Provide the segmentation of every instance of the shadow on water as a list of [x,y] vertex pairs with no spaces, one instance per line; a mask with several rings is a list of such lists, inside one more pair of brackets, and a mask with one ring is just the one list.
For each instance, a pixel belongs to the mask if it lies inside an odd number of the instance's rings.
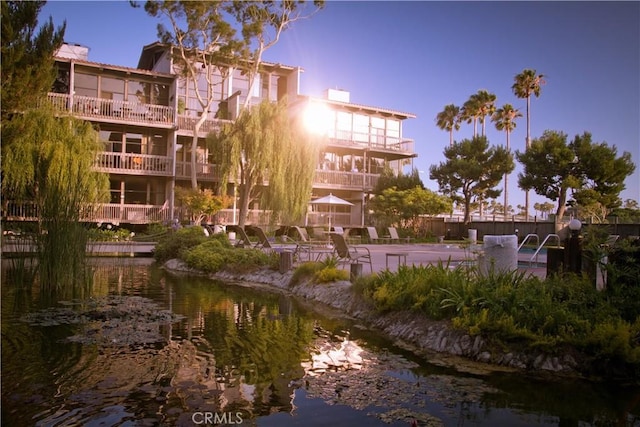
[[565,426],[640,425],[639,390],[577,380],[547,381],[509,372],[485,372],[481,370],[425,360],[394,345],[376,333],[342,317],[321,314],[285,295],[195,278],[177,278],[166,274],[144,259],[122,261],[108,260],[93,266],[91,297],[47,300],[34,286],[13,286],[6,280],[2,280],[2,425],[70,426],[75,425],[232,425],[286,426],[421,425],[561,425]]

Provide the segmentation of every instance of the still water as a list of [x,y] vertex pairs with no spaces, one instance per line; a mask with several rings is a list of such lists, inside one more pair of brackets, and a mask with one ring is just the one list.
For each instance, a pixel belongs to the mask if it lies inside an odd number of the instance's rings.
[[418,358],[356,323],[328,311],[318,311],[311,305],[279,294],[196,278],[175,278],[143,259],[105,261],[94,267],[94,285],[89,294],[53,299],[42,296],[36,287],[16,287],[4,273],[2,283],[2,426],[187,426],[212,425],[281,426],[518,426],[541,425],[580,426],[640,426],[640,390],[612,384],[594,384],[584,381],[545,381],[510,372],[493,373],[453,368],[448,364]]

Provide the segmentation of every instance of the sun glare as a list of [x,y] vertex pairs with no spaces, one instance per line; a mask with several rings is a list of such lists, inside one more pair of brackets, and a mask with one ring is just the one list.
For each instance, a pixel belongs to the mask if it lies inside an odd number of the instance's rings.
[[331,111],[325,104],[317,103],[310,103],[306,108],[304,114],[304,125],[307,130],[314,134],[321,135],[328,133],[331,122]]

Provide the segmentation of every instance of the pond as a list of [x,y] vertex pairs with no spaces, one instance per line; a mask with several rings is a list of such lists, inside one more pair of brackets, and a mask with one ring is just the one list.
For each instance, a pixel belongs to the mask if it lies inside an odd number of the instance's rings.
[[518,373],[455,368],[438,357],[420,359],[359,324],[333,312],[281,294],[198,278],[174,278],[147,260],[103,260],[93,266],[93,288],[85,294],[56,299],[43,296],[36,287],[16,287],[4,273],[2,283],[2,424],[12,426],[185,426],[208,425],[286,426],[493,426],[560,425],[565,426],[640,425],[640,389],[578,380],[541,380]]

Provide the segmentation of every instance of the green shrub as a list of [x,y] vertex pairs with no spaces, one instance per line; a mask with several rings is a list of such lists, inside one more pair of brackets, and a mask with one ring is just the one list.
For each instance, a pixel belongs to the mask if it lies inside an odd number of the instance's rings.
[[450,319],[454,327],[461,328],[473,335],[481,334],[497,342],[519,342],[527,348],[542,348],[550,352],[563,343],[586,349],[590,353],[608,357],[617,357],[624,362],[640,363],[640,316],[636,310],[632,321],[625,321],[620,310],[628,308],[622,305],[619,309],[607,293],[598,291],[586,277],[573,275],[555,276],[545,280],[517,272],[491,272],[481,275],[474,269],[457,268],[453,269],[441,264],[429,266],[409,267],[401,266],[397,272],[384,271],[377,275],[357,281],[354,289],[372,302],[378,311],[409,310],[420,312],[433,319]]
[[461,269],[449,270],[448,265],[440,263],[436,265],[418,266],[400,266],[397,272],[383,271],[369,281],[362,284],[362,292],[365,298],[370,300],[379,311],[402,310],[408,309],[422,312],[433,318],[443,318],[443,312],[439,302],[444,298],[441,294],[441,289],[451,289],[455,292],[460,285],[466,281],[467,272]]
[[158,262],[163,262],[175,258],[181,258],[182,252],[198,245],[208,239],[204,234],[202,229],[199,227],[180,228],[174,233],[169,234],[159,240],[155,248],[154,257]]
[[133,237],[130,231],[124,228],[114,229],[109,229],[89,228],[87,231],[87,237],[89,241],[106,242],[129,241]]
[[619,319],[614,319],[604,322],[596,324],[593,331],[584,341],[584,346],[592,352],[598,359],[612,360],[616,361],[621,360],[628,363],[640,364],[640,341],[640,317],[632,324]]
[[620,242],[613,248],[609,254],[609,262],[607,266],[607,287],[605,291],[612,304],[618,307],[621,317],[628,322],[634,322],[640,315],[640,239],[625,239]]
[[272,267],[274,262],[274,256],[266,253],[258,249],[253,249],[233,248],[226,239],[218,238],[208,238],[206,241],[194,247],[183,250],[181,257],[189,267],[208,273],[214,273],[223,270],[239,273],[253,271],[258,268],[267,266]]
[[349,280],[350,274],[345,270],[340,269],[335,267],[324,267],[314,273],[314,283],[328,283],[332,282],[339,281]]

